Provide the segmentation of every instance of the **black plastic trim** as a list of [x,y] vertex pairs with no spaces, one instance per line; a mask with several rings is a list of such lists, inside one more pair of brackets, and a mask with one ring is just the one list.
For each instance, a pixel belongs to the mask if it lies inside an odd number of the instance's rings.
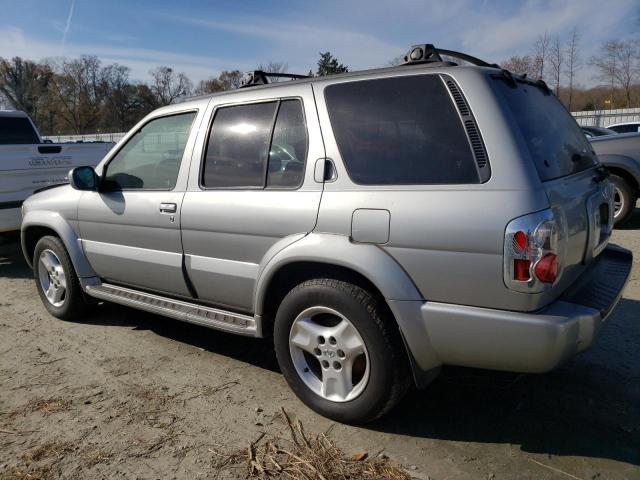
[[8,202],[0,202],[0,210],[9,209],[19,208],[23,205],[23,201],[10,201]]
[[488,181],[491,176],[491,171],[487,151],[476,121],[465,97],[455,81],[447,75],[440,75],[450,93],[453,100],[456,106],[464,127],[477,167],[481,183]]

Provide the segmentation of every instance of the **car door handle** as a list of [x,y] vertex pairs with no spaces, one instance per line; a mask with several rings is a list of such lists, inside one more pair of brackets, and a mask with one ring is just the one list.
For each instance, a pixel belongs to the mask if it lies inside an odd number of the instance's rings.
[[161,203],[160,206],[160,212],[163,213],[176,213],[177,209],[177,204],[175,203]]

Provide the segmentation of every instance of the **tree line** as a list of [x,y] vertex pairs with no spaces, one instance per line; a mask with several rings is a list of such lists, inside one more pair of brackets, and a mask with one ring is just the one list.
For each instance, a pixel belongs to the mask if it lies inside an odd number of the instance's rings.
[[[166,66],[159,66],[149,72],[150,78],[149,82],[132,81],[130,67],[116,63],[105,65],[95,56],[87,55],[72,59],[48,60],[37,62],[16,57],[12,59],[0,59],[0,106],[3,102],[11,108],[27,112],[44,135],[78,134],[127,131],[144,116],[156,108],[174,103],[180,98],[235,89],[239,87],[243,74],[238,70],[224,70],[218,76],[200,81],[196,85],[183,73]],[[320,53],[316,71],[308,74],[320,76],[348,71],[348,67],[342,64],[329,52]],[[287,64],[280,62],[257,65],[256,70],[280,73],[287,71]]]
[[[73,59],[61,59],[36,62],[18,57],[11,59],[0,58],[0,103],[28,113],[44,135],[126,131],[152,110],[189,96],[219,92],[238,88],[243,75],[239,70],[227,70],[195,84],[183,73],[166,66],[160,66],[150,71],[149,82],[132,81],[130,67],[116,63],[105,65],[95,56],[86,55]],[[527,54],[514,56],[502,62],[501,66],[513,72],[546,81],[569,110],[591,110],[640,106],[640,40],[606,41],[593,56],[585,59],[581,46],[582,35],[577,27],[564,36],[543,34],[538,37]],[[327,75],[349,71],[347,67],[329,52],[322,52],[318,60],[316,72],[309,71],[309,75]],[[580,71],[586,66],[591,66],[599,85],[585,89],[576,81]],[[255,69],[278,73],[286,72],[289,66],[282,61],[257,65]],[[399,57],[389,63],[399,64]]]
[[[531,78],[544,80],[554,91],[570,111],[640,107],[640,40],[635,39],[607,41],[601,45],[596,53],[588,58],[584,57],[581,46],[582,34],[576,26],[566,36],[542,34],[535,40],[530,53],[520,56],[513,56],[501,63],[500,66],[518,74],[526,74]],[[595,73],[593,80],[600,82],[597,86],[587,88],[578,84],[576,80],[579,73],[585,66],[590,66]]]

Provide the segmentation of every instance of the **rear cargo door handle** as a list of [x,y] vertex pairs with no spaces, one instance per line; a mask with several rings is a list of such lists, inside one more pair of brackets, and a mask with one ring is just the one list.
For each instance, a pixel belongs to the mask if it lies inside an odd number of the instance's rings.
[[176,213],[177,209],[177,204],[175,203],[161,203],[160,206],[160,212],[162,213],[166,213],[171,214]]

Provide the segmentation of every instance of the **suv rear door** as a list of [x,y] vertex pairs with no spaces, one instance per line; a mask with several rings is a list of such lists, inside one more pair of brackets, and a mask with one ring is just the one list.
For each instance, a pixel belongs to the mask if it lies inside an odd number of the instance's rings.
[[194,158],[181,215],[183,248],[187,273],[199,300],[239,310],[250,311],[260,263],[269,258],[269,250],[276,252],[310,232],[315,226],[323,184],[314,180],[315,159],[324,157],[324,148],[320,134],[315,104],[311,88],[308,84],[273,87],[267,91],[273,96],[265,97],[264,90],[238,92],[232,97],[214,98],[210,107],[212,119],[205,135],[200,136],[195,150],[202,153],[201,162]]

